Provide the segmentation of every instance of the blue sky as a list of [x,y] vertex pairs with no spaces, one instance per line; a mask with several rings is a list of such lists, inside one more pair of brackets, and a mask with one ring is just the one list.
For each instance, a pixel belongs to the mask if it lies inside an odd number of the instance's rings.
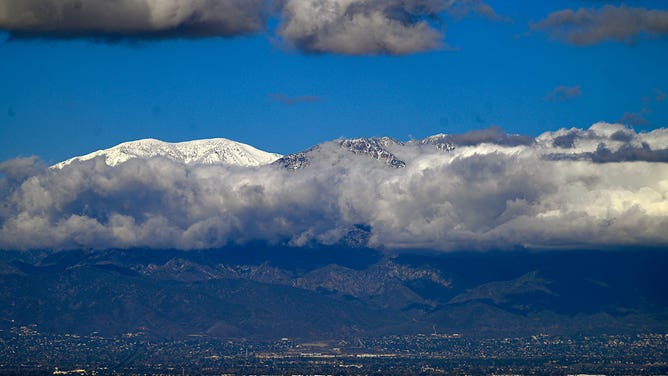
[[[620,2],[559,0],[551,1],[488,0],[499,20],[474,14],[463,16],[440,14],[441,21],[431,26],[445,33],[442,47],[395,55],[380,52],[358,55],[326,51],[318,53],[285,45],[274,31],[282,20],[268,20],[268,32],[224,38],[139,40],[127,39],[112,43],[93,41],[88,37],[60,39],[59,35],[40,32],[39,38],[9,38],[14,27],[0,19],[0,62],[0,161],[20,156],[36,155],[51,163],[131,140],[150,137],[170,141],[223,137],[251,144],[261,149],[281,153],[297,152],[320,142],[340,137],[389,136],[404,140],[439,133],[457,133],[497,125],[510,132],[533,135],[564,127],[586,128],[598,121],[625,121],[641,132],[668,125],[668,102],[662,99],[668,91],[668,32],[660,30],[653,35],[642,33],[628,41],[612,40],[581,44],[555,39],[555,34],[530,29],[530,23],[545,19],[551,13],[565,9],[618,7]],[[661,1],[631,1],[625,7],[664,10],[668,5]]]

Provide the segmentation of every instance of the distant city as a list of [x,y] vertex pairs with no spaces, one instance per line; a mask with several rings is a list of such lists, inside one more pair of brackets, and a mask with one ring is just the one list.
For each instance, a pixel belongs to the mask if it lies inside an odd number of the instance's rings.
[[579,374],[620,374],[651,375],[668,373],[668,334],[654,333],[632,335],[556,336],[541,334],[526,337],[492,338],[474,338],[455,333],[445,334],[439,333],[385,336],[377,338],[349,337],[319,341],[304,341],[284,337],[273,341],[256,341],[245,339],[221,339],[198,335],[176,340],[157,339],[140,332],[108,337],[95,333],[85,336],[72,334],[52,335],[41,333],[36,325],[10,327],[0,332],[0,374],[52,375],[111,375],[115,374],[170,375],[194,374],[255,375],[295,374],[306,375],[393,375],[416,374],[428,375],[449,374],[547,374],[556,375]]

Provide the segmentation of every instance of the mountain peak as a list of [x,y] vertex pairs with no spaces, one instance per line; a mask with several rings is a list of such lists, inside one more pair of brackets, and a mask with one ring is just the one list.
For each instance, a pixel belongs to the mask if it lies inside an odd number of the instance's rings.
[[391,152],[387,149],[396,146],[401,146],[405,144],[390,137],[372,137],[368,138],[360,138],[340,139],[312,147],[307,150],[287,155],[275,161],[273,164],[287,169],[294,170],[304,168],[310,165],[315,153],[321,150],[322,145],[334,145],[342,150],[358,155],[369,157],[383,162],[387,165],[394,168],[400,168],[405,167],[406,163],[398,158]]
[[89,154],[72,158],[52,166],[53,168],[60,169],[74,162],[84,161],[99,157],[103,157],[107,165],[114,166],[135,158],[147,159],[156,157],[160,157],[187,164],[223,164],[241,166],[257,166],[269,164],[282,157],[282,155],[262,151],[249,145],[223,138],[202,139],[175,143],[166,142],[151,138],[125,142],[108,149],[99,150]]

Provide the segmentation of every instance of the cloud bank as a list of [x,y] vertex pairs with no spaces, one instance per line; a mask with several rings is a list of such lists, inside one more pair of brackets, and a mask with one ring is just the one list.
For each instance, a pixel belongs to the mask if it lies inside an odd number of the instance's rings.
[[4,0],[0,4],[0,30],[8,31],[11,38],[89,38],[106,41],[178,38],[231,37],[266,32],[268,18],[275,16],[280,21],[276,33],[285,44],[305,53],[376,54],[393,54],[398,55],[438,49],[443,45],[442,15],[447,13],[460,18],[474,13],[490,19],[501,19],[489,5],[479,0],[238,0]]
[[72,164],[61,169],[41,169],[35,159],[7,161],[0,166],[2,173],[0,223],[0,249],[125,248],[139,247],[197,249],[260,241],[297,246],[345,242],[350,232],[360,228],[369,229],[367,246],[382,249],[427,249],[449,250],[525,247],[567,248],[650,245],[668,246],[668,128],[640,134],[621,125],[597,124],[588,129],[563,129],[542,134],[530,143],[495,142],[493,138],[460,136],[468,144],[448,151],[425,143],[388,144],[387,149],[407,163],[403,168],[392,168],[376,158],[350,152],[335,140],[310,150],[310,165],[293,171],[274,165],[245,168],[221,165],[187,165],[161,158],[134,159],[110,168],[101,158]]
[[668,11],[633,7],[607,5],[596,9],[586,9],[582,8],[576,11],[568,9],[552,13],[542,20],[531,25],[532,30],[546,33],[553,39],[577,45],[591,45],[607,41],[619,41],[632,44],[641,34],[658,35],[668,35]]

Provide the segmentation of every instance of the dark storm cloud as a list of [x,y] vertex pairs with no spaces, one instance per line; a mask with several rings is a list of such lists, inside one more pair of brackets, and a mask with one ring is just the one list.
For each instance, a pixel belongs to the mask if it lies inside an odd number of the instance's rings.
[[[443,250],[509,248],[519,245],[530,247],[600,247],[620,245],[668,245],[668,162],[668,129],[639,133],[623,126],[600,123],[586,130],[563,130],[543,134],[531,142],[508,146],[478,141],[482,138],[466,136],[470,145],[446,151],[416,143],[387,145],[390,151],[406,162],[405,168],[393,169],[380,161],[342,149],[337,140],[319,145],[310,152],[310,164],[303,169],[289,170],[275,166],[244,168],[222,165],[189,165],[162,158],[133,159],[112,167],[100,158],[44,170],[36,166],[34,159],[3,162],[2,207],[0,214],[0,249],[67,248],[127,248],[138,247],[196,249],[259,241],[297,245],[337,243],[360,226],[370,231],[367,245],[380,249],[427,248]],[[555,138],[572,133],[572,148],[553,148]],[[559,151],[563,158],[548,158]]]
[[546,158],[552,160],[591,161],[595,163],[608,163],[631,162],[657,162],[668,163],[668,148],[664,149],[652,150],[646,143],[639,147],[627,144],[614,151],[607,148],[605,144],[599,144],[595,152],[590,152],[577,153],[569,154],[562,154],[558,153],[547,155]]
[[562,85],[557,87],[552,91],[546,95],[545,100],[552,102],[565,102],[582,95],[581,89],[579,85],[573,86],[571,87]]
[[647,144],[643,144],[639,147],[626,144],[615,151],[611,151],[602,143],[592,155],[592,160],[598,163],[602,163],[634,161],[661,162],[668,162],[668,149],[652,150]]
[[668,11],[635,7],[606,5],[600,8],[592,9],[580,9],[576,11],[569,9],[559,11],[549,14],[546,18],[530,25],[532,30],[546,33],[552,38],[560,41],[577,45],[591,45],[606,41],[617,41],[632,43],[642,34],[659,35],[668,35]]
[[264,29],[267,15],[268,5],[267,0],[118,0],[114,1],[102,0],[3,0],[0,4],[0,30],[7,30],[12,38],[91,38],[104,40],[180,38],[228,37],[258,32]]

